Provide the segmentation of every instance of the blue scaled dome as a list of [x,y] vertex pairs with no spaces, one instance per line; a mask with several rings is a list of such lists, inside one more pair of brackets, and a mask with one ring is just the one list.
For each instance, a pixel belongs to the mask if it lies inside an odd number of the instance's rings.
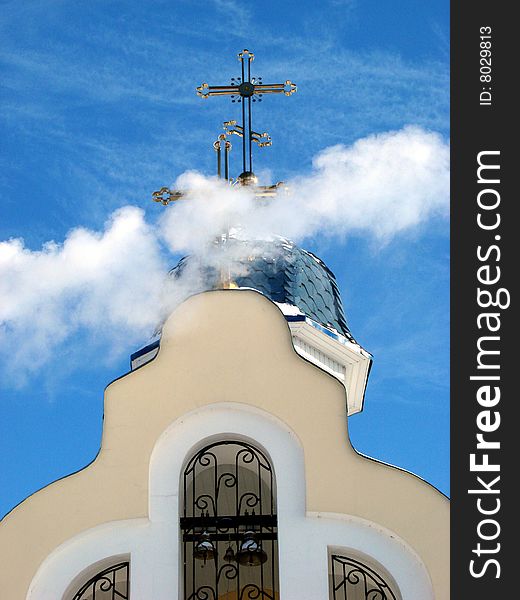
[[[231,239],[226,239],[225,248],[227,257],[224,269],[228,278],[227,285],[223,285],[222,267],[204,265],[200,259],[198,265],[201,284],[199,291],[228,287],[251,288],[260,292],[276,303],[287,304],[297,307],[303,314],[325,327],[336,331],[351,341],[355,341],[348,328],[337,283],[334,275],[321,259],[283,238],[276,238],[268,241]],[[194,257],[188,256],[182,259],[170,273],[174,277],[180,277],[189,266],[193,267]]]

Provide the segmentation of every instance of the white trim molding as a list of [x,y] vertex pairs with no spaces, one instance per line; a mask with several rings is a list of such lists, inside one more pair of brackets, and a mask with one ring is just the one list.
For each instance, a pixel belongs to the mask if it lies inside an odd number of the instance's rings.
[[359,345],[311,320],[307,317],[303,317],[297,320],[292,320],[286,315],[291,333],[295,350],[301,356],[337,378],[345,387],[347,394],[347,411],[348,417],[363,410],[364,398],[372,359],[371,355]]
[[55,549],[41,566],[31,584],[27,600],[60,600],[77,576],[92,564],[111,556],[131,556],[130,578],[131,600],[169,600],[177,594],[182,598],[179,489],[185,461],[206,444],[217,440],[234,439],[250,442],[267,454],[276,476],[279,552],[280,598],[287,600],[328,600],[328,557],[330,548],[349,548],[368,556],[390,573],[403,600],[433,600],[432,586],[426,568],[415,552],[400,538],[380,525],[347,515],[323,513],[306,513],[304,451],[295,433],[283,422],[258,408],[236,403],[217,403],[194,410],[173,422],[157,440],[151,456],[149,474],[149,517],[103,524],[80,534]]

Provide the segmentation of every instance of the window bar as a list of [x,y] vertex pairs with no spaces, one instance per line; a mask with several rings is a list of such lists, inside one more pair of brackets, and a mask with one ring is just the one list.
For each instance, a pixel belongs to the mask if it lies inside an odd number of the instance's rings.
[[[346,600],[359,597],[359,591],[357,594],[355,588],[362,580],[364,600],[397,600],[397,598],[392,590],[383,578],[375,571],[366,565],[354,559],[345,556],[331,555],[331,575],[332,579],[331,586],[333,600]],[[341,565],[342,573],[340,582],[336,583],[336,579],[337,575],[336,568],[338,564]],[[354,595],[349,595],[349,589],[353,586],[352,590]]]
[[[273,473],[268,461],[260,451],[246,443],[232,441],[211,444],[195,455],[185,468],[183,486],[185,502],[181,524],[184,554],[185,600],[197,600],[203,594],[217,598],[220,590],[224,591],[222,575],[228,584],[234,580],[233,586],[236,590],[237,598],[246,598],[249,593],[262,600],[274,598],[272,594],[277,587],[276,567],[277,563],[276,522]],[[238,553],[244,532],[249,530],[254,531],[261,549],[265,542],[270,541],[271,567],[267,572],[268,566],[260,561],[258,570],[250,571],[241,564],[223,564],[219,557],[223,554],[223,546],[232,543]],[[214,545],[215,553],[211,565],[215,572],[210,571],[201,581],[201,587],[197,588],[198,571],[189,551],[194,552],[201,531],[211,532],[211,541]],[[235,447],[233,471],[225,470],[220,474],[219,453],[210,450],[219,446]],[[222,503],[226,496],[235,503],[234,514],[219,514],[227,509]],[[201,473],[206,473],[206,483],[209,487],[210,493],[195,482]],[[192,589],[186,580],[188,560],[192,560]],[[247,471],[253,476],[252,480],[241,478]],[[207,585],[207,576],[211,577],[214,587]],[[265,514],[266,502],[270,502],[269,513]],[[267,474],[265,485],[262,476],[263,471]],[[271,487],[267,492],[264,485]],[[207,510],[211,503],[211,513]],[[189,496],[193,489],[193,498]]]
[[[235,514],[238,518],[240,515],[240,506],[239,499],[240,483],[238,461],[238,452],[235,456],[235,476],[236,480],[235,493]],[[241,572],[240,565],[237,561],[237,594],[240,594],[240,574]],[[237,518],[237,536],[236,549],[238,553],[240,542],[240,529],[238,523],[241,522]],[[245,171],[245,136],[244,138],[244,143],[243,147],[244,151],[244,169]],[[244,74],[243,59],[242,61],[242,75]],[[244,77],[242,76],[242,81],[244,81]],[[245,126],[245,122],[243,119],[243,123]],[[243,104],[244,107],[244,101]]]
[[[258,490],[259,506],[259,510],[260,514],[263,514],[262,493],[262,472],[261,474],[262,465],[258,459],[257,471],[258,475]],[[264,580],[264,563],[261,563],[260,567],[261,569],[260,573],[261,589],[263,590],[265,589]],[[259,542],[263,550],[262,539],[260,535]],[[260,533],[263,534],[263,528],[260,524]]]
[[[218,503],[219,499],[218,480],[218,460],[215,458],[213,482],[214,504],[214,512],[213,516],[216,517],[220,514]],[[215,565],[215,596],[218,600],[219,592],[218,594],[219,582],[219,543],[216,538],[214,543],[215,547],[215,555],[214,559]],[[218,524],[215,532],[218,533]]]
[[[190,551],[190,555],[192,566],[192,572],[191,595],[195,594],[195,587],[196,575],[195,571],[196,567],[195,563],[194,552],[196,542],[194,540],[189,547]],[[196,470],[196,461],[193,466],[193,472],[192,511],[192,515],[195,516],[195,512],[196,508],[195,504],[196,500],[196,476],[195,478]],[[195,528],[192,529],[194,534],[196,532]]]
[[[73,600],[86,600],[91,597],[91,600],[95,600],[99,591],[104,592],[111,592],[112,599],[120,598],[123,600],[129,600],[129,562],[122,562],[105,569],[89,579],[74,595]],[[116,577],[120,571],[123,571],[125,580],[125,590],[118,591]],[[104,598],[107,595],[102,594]]]

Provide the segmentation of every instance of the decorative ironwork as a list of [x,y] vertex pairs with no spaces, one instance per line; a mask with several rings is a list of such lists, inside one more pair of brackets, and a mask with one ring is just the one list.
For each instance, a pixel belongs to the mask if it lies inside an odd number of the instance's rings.
[[230,85],[211,86],[203,82],[196,90],[198,95],[203,98],[228,95],[233,102],[242,103],[242,124],[237,126],[235,121],[231,122],[235,127],[228,133],[233,133],[242,137],[242,175],[238,178],[243,184],[247,185],[254,182],[252,163],[252,142],[257,143],[261,147],[271,145],[271,140],[267,133],[260,134],[252,130],[252,102],[261,101],[264,94],[284,93],[287,97],[297,91],[297,86],[288,79],[285,83],[271,84],[264,84],[261,77],[251,77],[251,63],[254,59],[254,54],[245,48],[242,52],[238,53],[238,59],[241,64],[241,77],[231,79]]
[[[238,125],[236,119],[224,122],[224,133],[219,135],[213,146],[217,154],[217,176],[222,179],[222,155],[224,155],[224,177],[229,183],[255,187],[255,197],[262,199],[276,196],[279,189],[285,187],[284,182],[279,182],[275,185],[267,186],[258,186],[258,180],[253,172],[252,161],[252,147],[254,142],[260,148],[271,146],[273,141],[267,132],[258,133],[252,129],[252,103],[262,101],[263,94],[271,94],[282,93],[288,97],[297,91],[297,86],[288,79],[285,83],[271,84],[264,84],[261,77],[251,77],[251,63],[255,57],[253,53],[246,49],[237,54],[241,65],[241,77],[231,79],[230,86],[211,86],[206,83],[201,84],[196,90],[198,95],[203,98],[208,98],[212,96],[230,96],[232,102],[239,102],[242,106],[242,124]],[[232,135],[236,135],[242,139],[242,173],[234,180],[229,177],[229,155],[232,145],[226,138]],[[167,187],[163,187],[152,194],[152,200],[167,205],[185,197],[185,193],[181,190],[173,190]]]
[[184,600],[276,600],[278,583],[277,550],[277,523],[273,472],[268,460],[262,452],[245,442],[233,441],[224,441],[211,444],[202,449],[190,460],[185,469],[183,479],[184,511],[180,520],[184,557]]
[[[271,138],[267,132],[259,133],[254,131],[250,131],[251,141],[255,143],[260,147],[264,147],[271,146],[272,142]],[[244,130],[242,126],[237,125],[236,120],[231,120],[223,123],[224,129],[228,135],[236,135],[242,138],[244,137]]]
[[123,562],[102,570],[90,579],[77,591],[72,600],[129,600],[129,562]]
[[354,559],[338,555],[331,555],[332,568],[331,579],[332,600],[397,600],[396,596],[389,586],[380,575],[366,565]]
[[178,200],[183,197],[183,192],[176,190],[172,190],[167,187],[163,187],[159,190],[153,192],[152,196],[152,200],[156,202],[160,202],[165,205]]

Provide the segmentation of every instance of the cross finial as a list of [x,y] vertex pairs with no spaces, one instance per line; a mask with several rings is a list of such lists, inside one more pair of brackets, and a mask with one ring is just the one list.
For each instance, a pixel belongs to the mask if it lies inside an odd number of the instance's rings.
[[206,83],[201,84],[196,90],[198,95],[203,98],[227,95],[231,97],[232,102],[242,103],[242,124],[237,126],[236,121],[229,121],[224,124],[227,133],[239,135],[242,139],[242,173],[239,177],[239,181],[246,184],[255,181],[252,165],[252,145],[254,141],[260,147],[271,145],[271,139],[267,133],[258,133],[252,130],[252,102],[261,102],[264,94],[282,93],[288,96],[292,95],[297,89],[296,85],[288,79],[285,83],[271,84],[264,84],[261,77],[251,78],[251,63],[254,59],[254,54],[245,48],[242,52],[238,53],[238,59],[241,64],[241,77],[231,79],[231,84],[223,86],[211,86]]
[[217,139],[213,144],[213,146],[217,154],[217,173],[219,178],[223,177],[222,176],[221,167],[221,161],[222,149],[224,149],[224,176],[226,180],[229,180],[229,153],[232,147],[231,143],[226,140],[226,133],[219,135]]
[[[289,96],[298,90],[296,85],[288,79],[284,83],[264,84],[261,77],[251,77],[251,63],[254,59],[254,54],[245,49],[238,53],[238,59],[241,64],[241,77],[231,79],[230,85],[224,86],[211,86],[206,83],[201,84],[196,90],[198,95],[203,98],[207,98],[211,96],[230,96],[233,103],[238,103],[242,105],[242,124],[238,125],[235,119],[224,122],[224,133],[219,135],[213,146],[217,154],[217,167],[219,179],[222,175],[221,168],[222,150],[224,150],[225,179],[229,181],[229,153],[231,149],[231,144],[226,138],[231,135],[236,135],[242,138],[242,173],[235,181],[243,185],[256,185],[257,179],[253,172],[252,165],[252,146],[255,142],[260,148],[272,145],[271,138],[267,132],[260,133],[252,130],[252,115],[251,111],[253,102],[261,102],[264,94],[282,94]],[[183,198],[183,192],[178,190],[172,190],[167,187],[163,187],[157,191],[153,192],[152,199],[165,205]],[[254,195],[260,198],[267,198],[276,195],[279,190],[285,187],[283,181],[270,186],[256,186]]]

